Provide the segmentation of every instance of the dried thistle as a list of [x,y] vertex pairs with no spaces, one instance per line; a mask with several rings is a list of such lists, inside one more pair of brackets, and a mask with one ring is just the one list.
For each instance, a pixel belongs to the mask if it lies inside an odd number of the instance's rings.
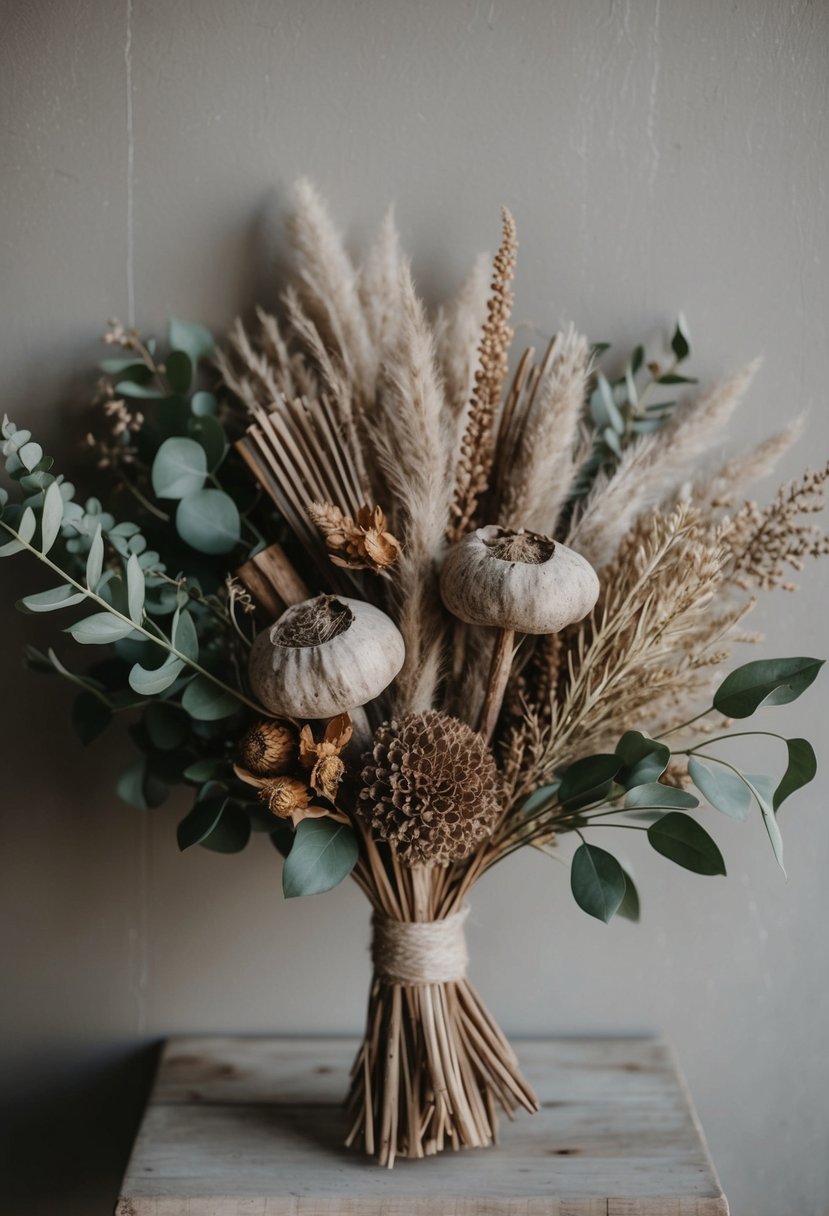
[[337,507],[329,503],[312,503],[307,507],[308,513],[323,535],[332,562],[338,566],[354,569],[368,569],[375,573],[382,573],[397,562],[401,548],[399,541],[387,530],[385,516],[379,505],[372,508],[367,505],[361,507],[355,519],[345,514]]
[[475,374],[475,383],[456,473],[456,484],[447,536],[450,541],[457,540],[469,529],[475,518],[479,502],[488,487],[493,458],[495,420],[508,370],[508,355],[513,333],[509,323],[513,298],[509,286],[513,277],[517,250],[516,223],[506,207],[502,211],[503,236],[501,245],[494,260],[492,286],[479,351],[480,365]]
[[340,756],[352,737],[352,725],[349,715],[343,714],[332,719],[326,726],[322,741],[316,742],[311,725],[306,723],[300,731],[299,750],[299,761],[303,768],[310,771],[310,783],[316,793],[332,802],[336,801],[338,789],[346,768]]
[[290,819],[295,827],[305,818],[322,818],[330,815],[328,808],[313,804],[314,792],[301,780],[288,776],[279,776],[275,778],[263,781],[259,787],[258,796],[266,805],[271,813],[279,818]]

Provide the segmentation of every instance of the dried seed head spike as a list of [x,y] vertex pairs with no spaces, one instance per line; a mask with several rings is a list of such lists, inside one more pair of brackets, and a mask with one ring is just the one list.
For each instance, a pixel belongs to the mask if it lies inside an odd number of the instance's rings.
[[445,865],[465,857],[490,834],[500,812],[502,787],[493,756],[479,734],[457,719],[433,710],[385,723],[375,734],[371,751],[365,756],[359,810],[375,832],[394,847],[400,860],[411,865]]
[[271,627],[258,635],[251,652],[249,669],[252,688],[265,707],[286,718],[325,719],[351,712],[377,697],[391,682],[401,669],[405,654],[402,637],[389,617],[373,605],[354,599],[322,595],[289,608]]
[[475,516],[480,501],[488,487],[493,458],[493,435],[499,403],[508,371],[508,355],[513,333],[509,323],[512,305],[512,294],[508,286],[513,278],[518,243],[515,222],[510,212],[502,208],[503,241],[494,260],[492,286],[479,350],[480,366],[475,375],[475,383],[457,469],[455,495],[452,505],[448,539],[454,542],[467,531]]

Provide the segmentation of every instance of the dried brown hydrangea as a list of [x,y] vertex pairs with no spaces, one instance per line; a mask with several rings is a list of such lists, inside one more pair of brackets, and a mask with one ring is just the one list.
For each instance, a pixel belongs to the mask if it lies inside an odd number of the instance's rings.
[[493,757],[481,736],[459,720],[433,710],[385,723],[377,730],[371,751],[364,758],[359,810],[378,836],[394,846],[400,858],[408,864],[444,865],[465,857],[490,834],[501,809],[502,784]]

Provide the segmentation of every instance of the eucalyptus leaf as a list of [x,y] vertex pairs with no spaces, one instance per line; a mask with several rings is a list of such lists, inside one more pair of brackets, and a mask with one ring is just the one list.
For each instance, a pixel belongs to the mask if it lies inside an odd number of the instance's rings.
[[771,780],[764,776],[755,776],[743,773],[742,778],[746,783],[751,791],[760,809],[765,827],[776,859],[784,874],[786,873],[783,861],[783,845],[782,836],[774,813],[773,800],[774,794]]
[[817,760],[812,746],[807,740],[800,738],[786,739],[788,757],[787,770],[773,794],[773,808],[775,813],[787,797],[812,781],[817,774]]
[[625,893],[617,912],[618,916],[636,923],[640,921],[640,902],[638,891],[632,878],[627,870],[623,870],[625,881]]
[[[177,508],[175,520],[179,536],[194,549],[205,554],[218,555],[230,552],[240,539],[241,523],[238,508],[231,497],[219,489],[207,488],[193,493],[182,499]],[[204,458],[204,450],[195,444]]]
[[212,830],[198,842],[201,846],[215,852],[230,854],[242,851],[248,843],[251,833],[251,823],[245,811],[232,801],[228,800],[218,821]]
[[149,387],[148,385],[140,384],[130,379],[123,379],[115,385],[116,395],[139,399],[150,400],[159,400],[164,397],[164,393],[156,388]]
[[657,782],[670,762],[671,752],[667,745],[651,738],[642,732],[633,730],[624,733],[617,744],[615,751],[617,756],[621,757],[625,767],[618,773],[617,780],[628,789],[637,785]]
[[174,394],[186,394],[190,387],[193,373],[193,366],[190,356],[183,350],[172,350],[165,363],[165,374],[170,387]]
[[671,341],[671,348],[678,362],[680,362],[687,358],[690,353],[690,339],[686,321],[684,316],[681,312],[677,319],[676,326]]
[[171,318],[169,330],[169,340],[171,348],[175,351],[181,351],[187,354],[194,369],[200,359],[210,356],[214,348],[214,342],[211,333],[203,326],[197,323],[185,321],[175,318]]
[[216,398],[211,392],[199,391],[194,394],[191,399],[191,409],[194,416],[199,417],[211,416],[216,414],[218,405]]
[[138,809],[145,809],[160,806],[166,798],[168,791],[166,785],[150,774],[146,758],[142,756],[133,762],[119,777],[116,787],[117,794],[122,800]]
[[187,609],[178,610],[174,619],[172,634],[173,647],[183,655],[194,662],[198,660],[199,654],[199,646],[196,628],[191,614]]
[[163,692],[173,684],[180,674],[185,665],[182,660],[170,655],[160,667],[153,669],[147,669],[137,662],[130,670],[128,679],[130,687],[141,696],[154,696]]
[[186,780],[200,784],[227,774],[228,768],[227,761],[222,759],[202,758],[192,763],[184,769],[183,776]]
[[147,704],[143,717],[143,723],[152,745],[161,751],[170,751],[180,747],[184,742],[189,732],[189,719],[185,712],[178,706],[159,700]]
[[282,884],[285,897],[290,898],[321,893],[331,889],[343,881],[355,866],[359,853],[356,837],[350,827],[324,819],[306,818],[300,822],[296,830],[294,842],[283,868]]
[[18,534],[21,540],[26,543],[30,543],[36,531],[36,518],[32,508],[27,506],[21,516],[17,529]]
[[25,468],[28,472],[32,472],[43,458],[43,451],[40,445],[35,442],[28,442],[19,448],[17,455]]
[[71,712],[71,721],[78,736],[84,745],[88,745],[103,732],[112,720],[113,715],[108,705],[100,698],[90,691],[82,691],[74,701]]
[[144,574],[139,562],[137,555],[133,553],[129,558],[127,564],[127,590],[129,615],[134,625],[142,624],[145,592]]
[[41,521],[41,551],[45,554],[49,552],[58,536],[63,518],[64,502],[58,483],[53,481],[47,488],[45,492]]
[[679,811],[672,811],[660,817],[647,831],[648,840],[654,849],[663,856],[686,869],[702,875],[726,875],[726,868],[722,854],[713,839],[697,821]]
[[229,717],[239,709],[239,702],[237,698],[220,688],[204,676],[198,675],[185,687],[182,697],[182,705],[189,715],[198,721],[215,721]]
[[205,452],[208,470],[212,473],[219,467],[227,451],[227,443],[223,427],[216,418],[209,415],[201,417],[196,417],[191,420],[188,426],[189,435],[200,444]]
[[161,498],[181,499],[202,489],[207,472],[207,457],[204,449],[196,440],[185,437],[172,437],[164,440],[157,452],[152,466],[151,477],[154,494]]
[[200,843],[215,829],[221,817],[228,798],[219,796],[198,802],[183,820],[179,824],[177,830],[177,841],[179,849],[183,851]]
[[626,794],[623,805],[625,810],[633,810],[656,809],[664,807],[686,808],[691,809],[699,806],[699,800],[692,794],[686,790],[656,782],[650,782],[632,787]]
[[98,524],[87,558],[86,571],[86,582],[89,589],[94,592],[98,585],[102,575],[104,552],[104,545],[101,525]]
[[570,765],[562,777],[558,792],[559,801],[563,804],[582,798],[591,793],[599,790],[614,779],[623,766],[623,758],[614,754],[597,754],[578,760]]
[[751,661],[738,668],[727,676],[716,692],[713,703],[715,709],[726,716],[741,719],[751,716],[760,706],[774,706],[789,703],[797,699],[814,681],[825,660],[803,657]]
[[51,611],[72,606],[83,601],[86,597],[85,592],[77,592],[70,584],[63,584],[54,588],[22,598],[19,602],[19,607],[28,612],[35,613]]
[[128,637],[134,632],[131,623],[123,621],[109,612],[105,611],[94,614],[75,623],[66,630],[80,644],[108,644]]
[[703,796],[712,807],[735,819],[744,820],[748,817],[752,802],[752,791],[740,775],[715,762],[709,764],[695,757],[690,757],[688,764],[689,775]]
[[583,911],[605,923],[609,922],[618,910],[624,898],[626,887],[625,874],[619,862],[608,852],[587,842],[581,844],[574,854],[571,865],[571,888],[574,898]]

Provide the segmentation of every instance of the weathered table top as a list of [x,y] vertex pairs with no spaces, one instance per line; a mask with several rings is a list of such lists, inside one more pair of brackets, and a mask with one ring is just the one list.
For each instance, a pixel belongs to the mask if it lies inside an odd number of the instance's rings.
[[356,1042],[346,1039],[174,1038],[166,1043],[155,1086],[140,1129],[116,1210],[117,1216],[513,1216],[721,1216],[729,1212],[685,1088],[667,1046],[657,1039],[567,1039],[518,1042],[517,1048],[525,1074],[540,1096],[541,1112],[506,1123],[498,1147],[443,1155],[421,1161],[399,1160],[390,1172],[343,1148],[344,1122],[341,1104]]

